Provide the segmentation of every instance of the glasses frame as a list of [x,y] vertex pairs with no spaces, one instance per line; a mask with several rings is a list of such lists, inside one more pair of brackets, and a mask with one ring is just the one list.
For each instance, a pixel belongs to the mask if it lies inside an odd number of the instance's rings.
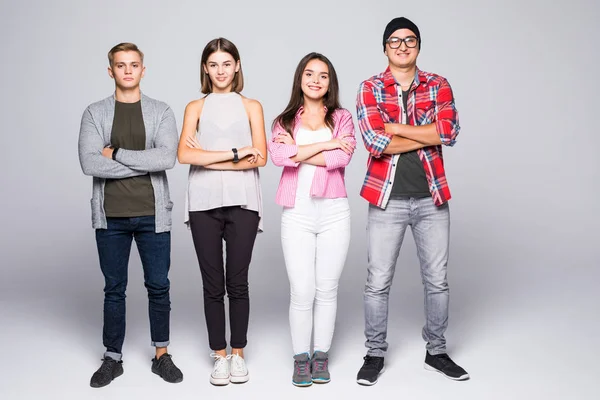
[[[392,50],[393,49],[397,49],[401,47],[403,42],[407,49],[408,48],[413,48],[417,47],[419,43],[419,39],[415,36],[410,35],[404,38],[395,37],[391,37],[386,40],[386,42]],[[409,46],[407,42],[410,38],[415,40],[415,42],[414,46]],[[394,41],[395,43],[397,39],[397,45],[394,47],[392,44],[392,39],[396,39]]]

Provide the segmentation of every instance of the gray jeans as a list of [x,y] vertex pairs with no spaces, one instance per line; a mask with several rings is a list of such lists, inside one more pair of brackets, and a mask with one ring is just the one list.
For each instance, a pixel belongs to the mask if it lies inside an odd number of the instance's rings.
[[368,275],[364,293],[366,346],[368,355],[384,357],[388,348],[387,337],[388,308],[389,294],[399,253],[407,227],[410,226],[415,240],[421,271],[422,281],[424,286],[426,323],[422,331],[423,339],[427,342],[426,349],[433,355],[446,352],[446,341],[444,335],[448,321],[449,290],[447,280],[447,266],[449,251],[449,230],[450,226],[449,207],[447,203],[439,207],[434,205],[432,198],[420,198],[390,199],[385,210],[372,205],[369,206],[367,231],[368,245]]

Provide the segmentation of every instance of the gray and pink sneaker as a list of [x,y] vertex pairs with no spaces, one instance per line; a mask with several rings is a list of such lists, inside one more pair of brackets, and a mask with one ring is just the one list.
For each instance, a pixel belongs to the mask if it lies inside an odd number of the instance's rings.
[[313,382],[311,376],[311,368],[310,361],[308,353],[302,353],[294,356],[294,369],[292,381],[293,385],[303,387],[312,385]]
[[311,368],[312,382],[317,383],[326,383],[330,382],[330,374],[328,370],[328,352],[315,351],[312,358],[311,363]]

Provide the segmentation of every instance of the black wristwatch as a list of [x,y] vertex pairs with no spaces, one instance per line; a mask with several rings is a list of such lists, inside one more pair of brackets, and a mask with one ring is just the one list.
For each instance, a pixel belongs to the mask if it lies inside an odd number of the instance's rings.
[[232,148],[233,154],[234,154],[233,163],[238,163],[239,161],[238,152],[237,148]]
[[112,158],[112,159],[116,161],[116,155],[119,148],[114,147],[116,148],[113,149]]

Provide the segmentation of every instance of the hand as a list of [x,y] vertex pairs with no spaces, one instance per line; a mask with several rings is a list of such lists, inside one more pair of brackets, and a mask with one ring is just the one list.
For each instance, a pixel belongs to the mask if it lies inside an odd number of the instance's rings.
[[326,142],[324,142],[325,148],[325,150],[329,150],[340,149],[346,153],[351,155],[354,151],[354,149],[351,144],[344,140],[346,137],[350,137],[350,135],[346,135],[336,138],[334,138]]
[[251,146],[247,146],[238,150],[238,157],[240,160],[245,158],[248,157],[248,161],[252,164],[258,161],[258,157],[260,157],[264,159],[264,157],[261,152],[257,149]]
[[197,149],[201,149],[201,146],[199,142],[196,137],[197,136],[187,136],[186,139],[186,146],[189,148]]
[[295,145],[295,141],[292,137],[288,132],[284,132],[280,134],[275,138],[272,140],[276,143],[280,143],[290,145]]
[[112,157],[114,149],[112,147],[106,146],[102,151],[102,155],[107,158],[112,159]]

